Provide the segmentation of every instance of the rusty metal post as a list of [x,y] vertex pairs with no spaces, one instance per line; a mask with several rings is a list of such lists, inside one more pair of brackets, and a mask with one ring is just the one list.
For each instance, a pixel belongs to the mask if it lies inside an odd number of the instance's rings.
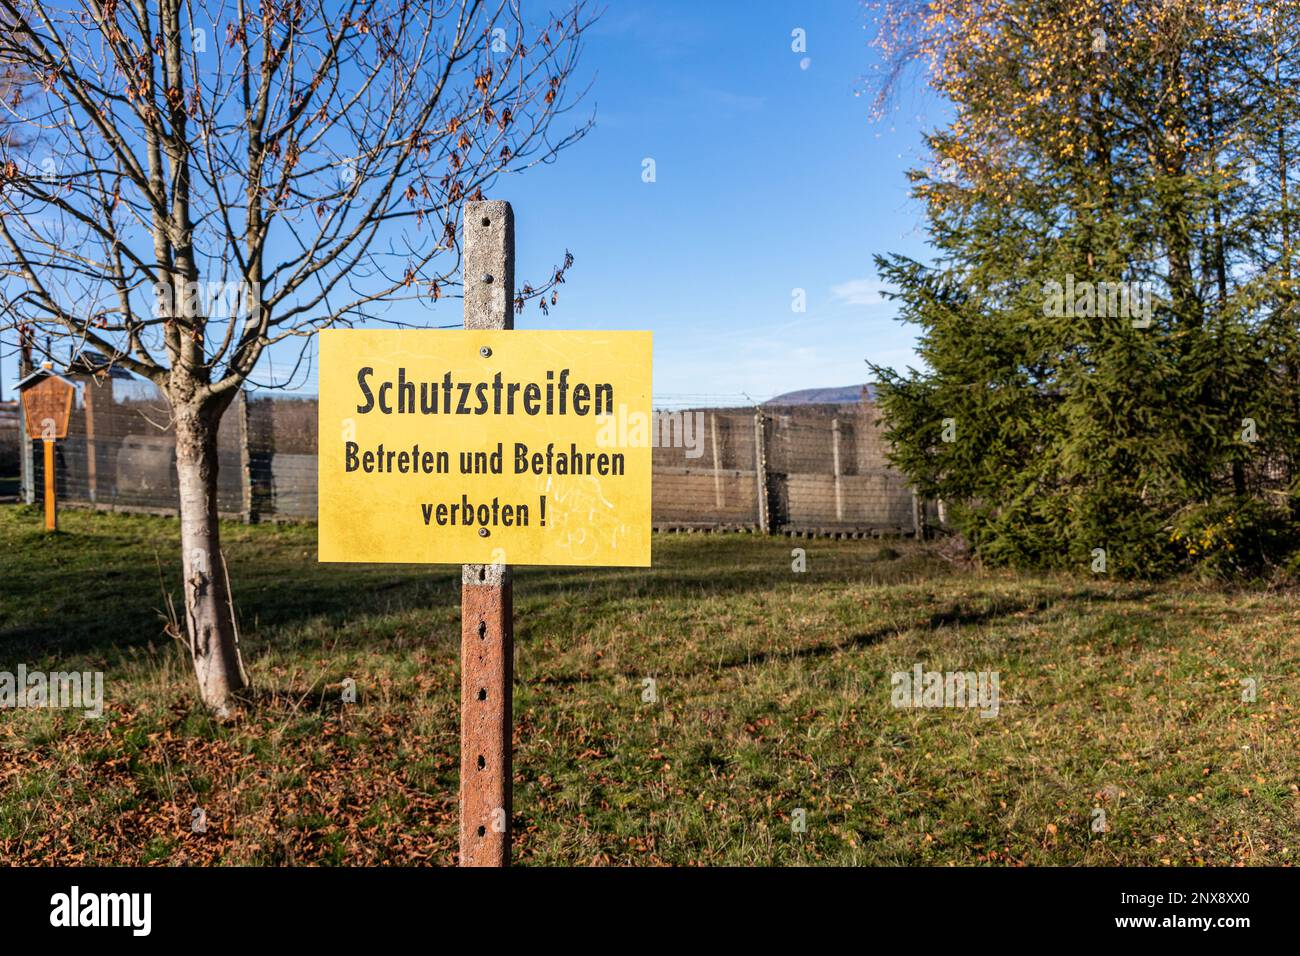
[[[510,568],[503,564],[462,566],[460,825],[460,866],[504,866],[509,864],[511,840],[513,619]],[[463,253],[464,329],[513,329],[514,232],[512,207],[505,201],[465,202],[463,214]]]

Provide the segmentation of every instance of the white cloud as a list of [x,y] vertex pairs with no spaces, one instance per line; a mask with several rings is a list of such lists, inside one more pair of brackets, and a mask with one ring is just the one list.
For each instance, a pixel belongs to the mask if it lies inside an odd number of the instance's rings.
[[831,287],[831,293],[835,300],[843,304],[855,306],[877,305],[884,302],[881,292],[886,287],[879,280],[872,278],[855,278]]

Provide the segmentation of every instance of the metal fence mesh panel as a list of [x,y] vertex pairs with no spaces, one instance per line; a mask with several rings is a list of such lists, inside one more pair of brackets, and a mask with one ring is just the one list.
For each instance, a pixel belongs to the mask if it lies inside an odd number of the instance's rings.
[[[766,511],[770,531],[822,533],[913,533],[914,498],[905,478],[888,464],[873,405],[854,405],[692,409],[657,413],[654,431],[652,521],[657,529],[759,529]],[[57,490],[63,502],[114,510],[175,513],[178,507],[174,436],[165,399],[153,384],[117,372],[107,376],[69,376],[79,388],[67,439],[57,444]],[[315,520],[317,509],[317,401],[313,396],[240,395],[223,417],[218,438],[218,507],[222,515],[250,520]],[[35,454],[28,499],[39,501],[43,490],[42,455]]]
[[765,408],[767,467],[774,529],[792,531],[846,532],[866,530],[903,532],[913,530],[912,492],[904,476],[889,465],[872,407],[866,404],[853,406],[793,406],[782,409]]
[[20,473],[22,448],[21,425],[17,402],[0,402],[0,479],[8,479]]
[[[175,464],[175,440],[167,403],[153,383],[121,375],[94,376],[66,376],[78,386],[65,440],[56,443],[56,489],[60,501],[123,511],[175,512],[178,508],[178,486]],[[243,513],[243,486],[239,415],[231,413],[224,416],[218,434],[218,510],[223,514],[233,516]],[[43,454],[33,455],[33,486],[38,501],[44,490]]]
[[252,511],[260,517],[275,517],[300,520],[315,520],[317,512],[317,400],[313,397],[297,396],[251,397],[248,402],[248,434]]
[[[660,413],[657,432],[662,443],[653,450],[652,519],[657,528],[703,528],[738,529],[756,528],[759,523],[759,480],[756,455],[755,416],[753,410],[713,409]],[[680,435],[683,441],[671,446],[666,440]]]

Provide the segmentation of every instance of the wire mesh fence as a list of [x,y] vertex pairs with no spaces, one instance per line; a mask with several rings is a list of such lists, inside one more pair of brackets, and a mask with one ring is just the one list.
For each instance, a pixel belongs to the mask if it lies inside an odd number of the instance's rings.
[[0,489],[0,495],[12,494],[7,484],[20,474],[23,440],[20,436],[21,421],[17,402],[0,402],[0,482],[6,482],[5,488]]
[[[178,506],[178,483],[175,465],[175,438],[166,401],[154,384],[117,371],[96,375],[65,375],[77,388],[66,439],[55,443],[56,493],[60,502],[87,505],[116,511],[175,512]],[[218,432],[218,510],[227,516],[242,515],[244,508],[240,415],[226,414]],[[44,457],[38,453],[27,456],[23,490],[28,500],[41,501],[44,485]]]
[[[825,534],[913,534],[925,517],[905,478],[888,464],[874,406],[865,401],[857,404],[661,409],[650,427],[653,447],[652,522],[658,530],[740,530]],[[78,387],[67,439],[57,444],[57,490],[61,502],[109,510],[175,513],[178,506],[174,435],[165,399],[153,384],[116,370],[109,374],[68,376]],[[275,520],[310,521],[317,517],[317,402],[314,396],[242,393],[223,417],[218,436],[218,509],[224,516],[251,521]],[[29,502],[40,502],[43,486],[42,455],[24,455],[23,494]]]

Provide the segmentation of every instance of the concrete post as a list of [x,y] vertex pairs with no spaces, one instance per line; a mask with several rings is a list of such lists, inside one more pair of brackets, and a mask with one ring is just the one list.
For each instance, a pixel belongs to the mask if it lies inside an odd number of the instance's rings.
[[836,521],[844,521],[844,511],[841,481],[840,442],[841,436],[839,419],[835,417],[832,421],[832,449]]
[[[507,866],[510,858],[512,798],[512,696],[513,626],[511,573],[507,564],[462,566],[460,825],[460,866]],[[514,230],[512,208],[504,201],[465,202],[463,214],[463,273],[464,329],[513,329]]]
[[721,467],[719,457],[719,451],[718,432],[716,422],[716,414],[711,412],[710,416],[714,487],[715,491],[715,506],[720,513],[723,506],[723,497],[721,479]]
[[765,418],[760,408],[755,414],[755,446],[759,529],[761,533],[766,534],[770,533],[767,465],[765,445]]

